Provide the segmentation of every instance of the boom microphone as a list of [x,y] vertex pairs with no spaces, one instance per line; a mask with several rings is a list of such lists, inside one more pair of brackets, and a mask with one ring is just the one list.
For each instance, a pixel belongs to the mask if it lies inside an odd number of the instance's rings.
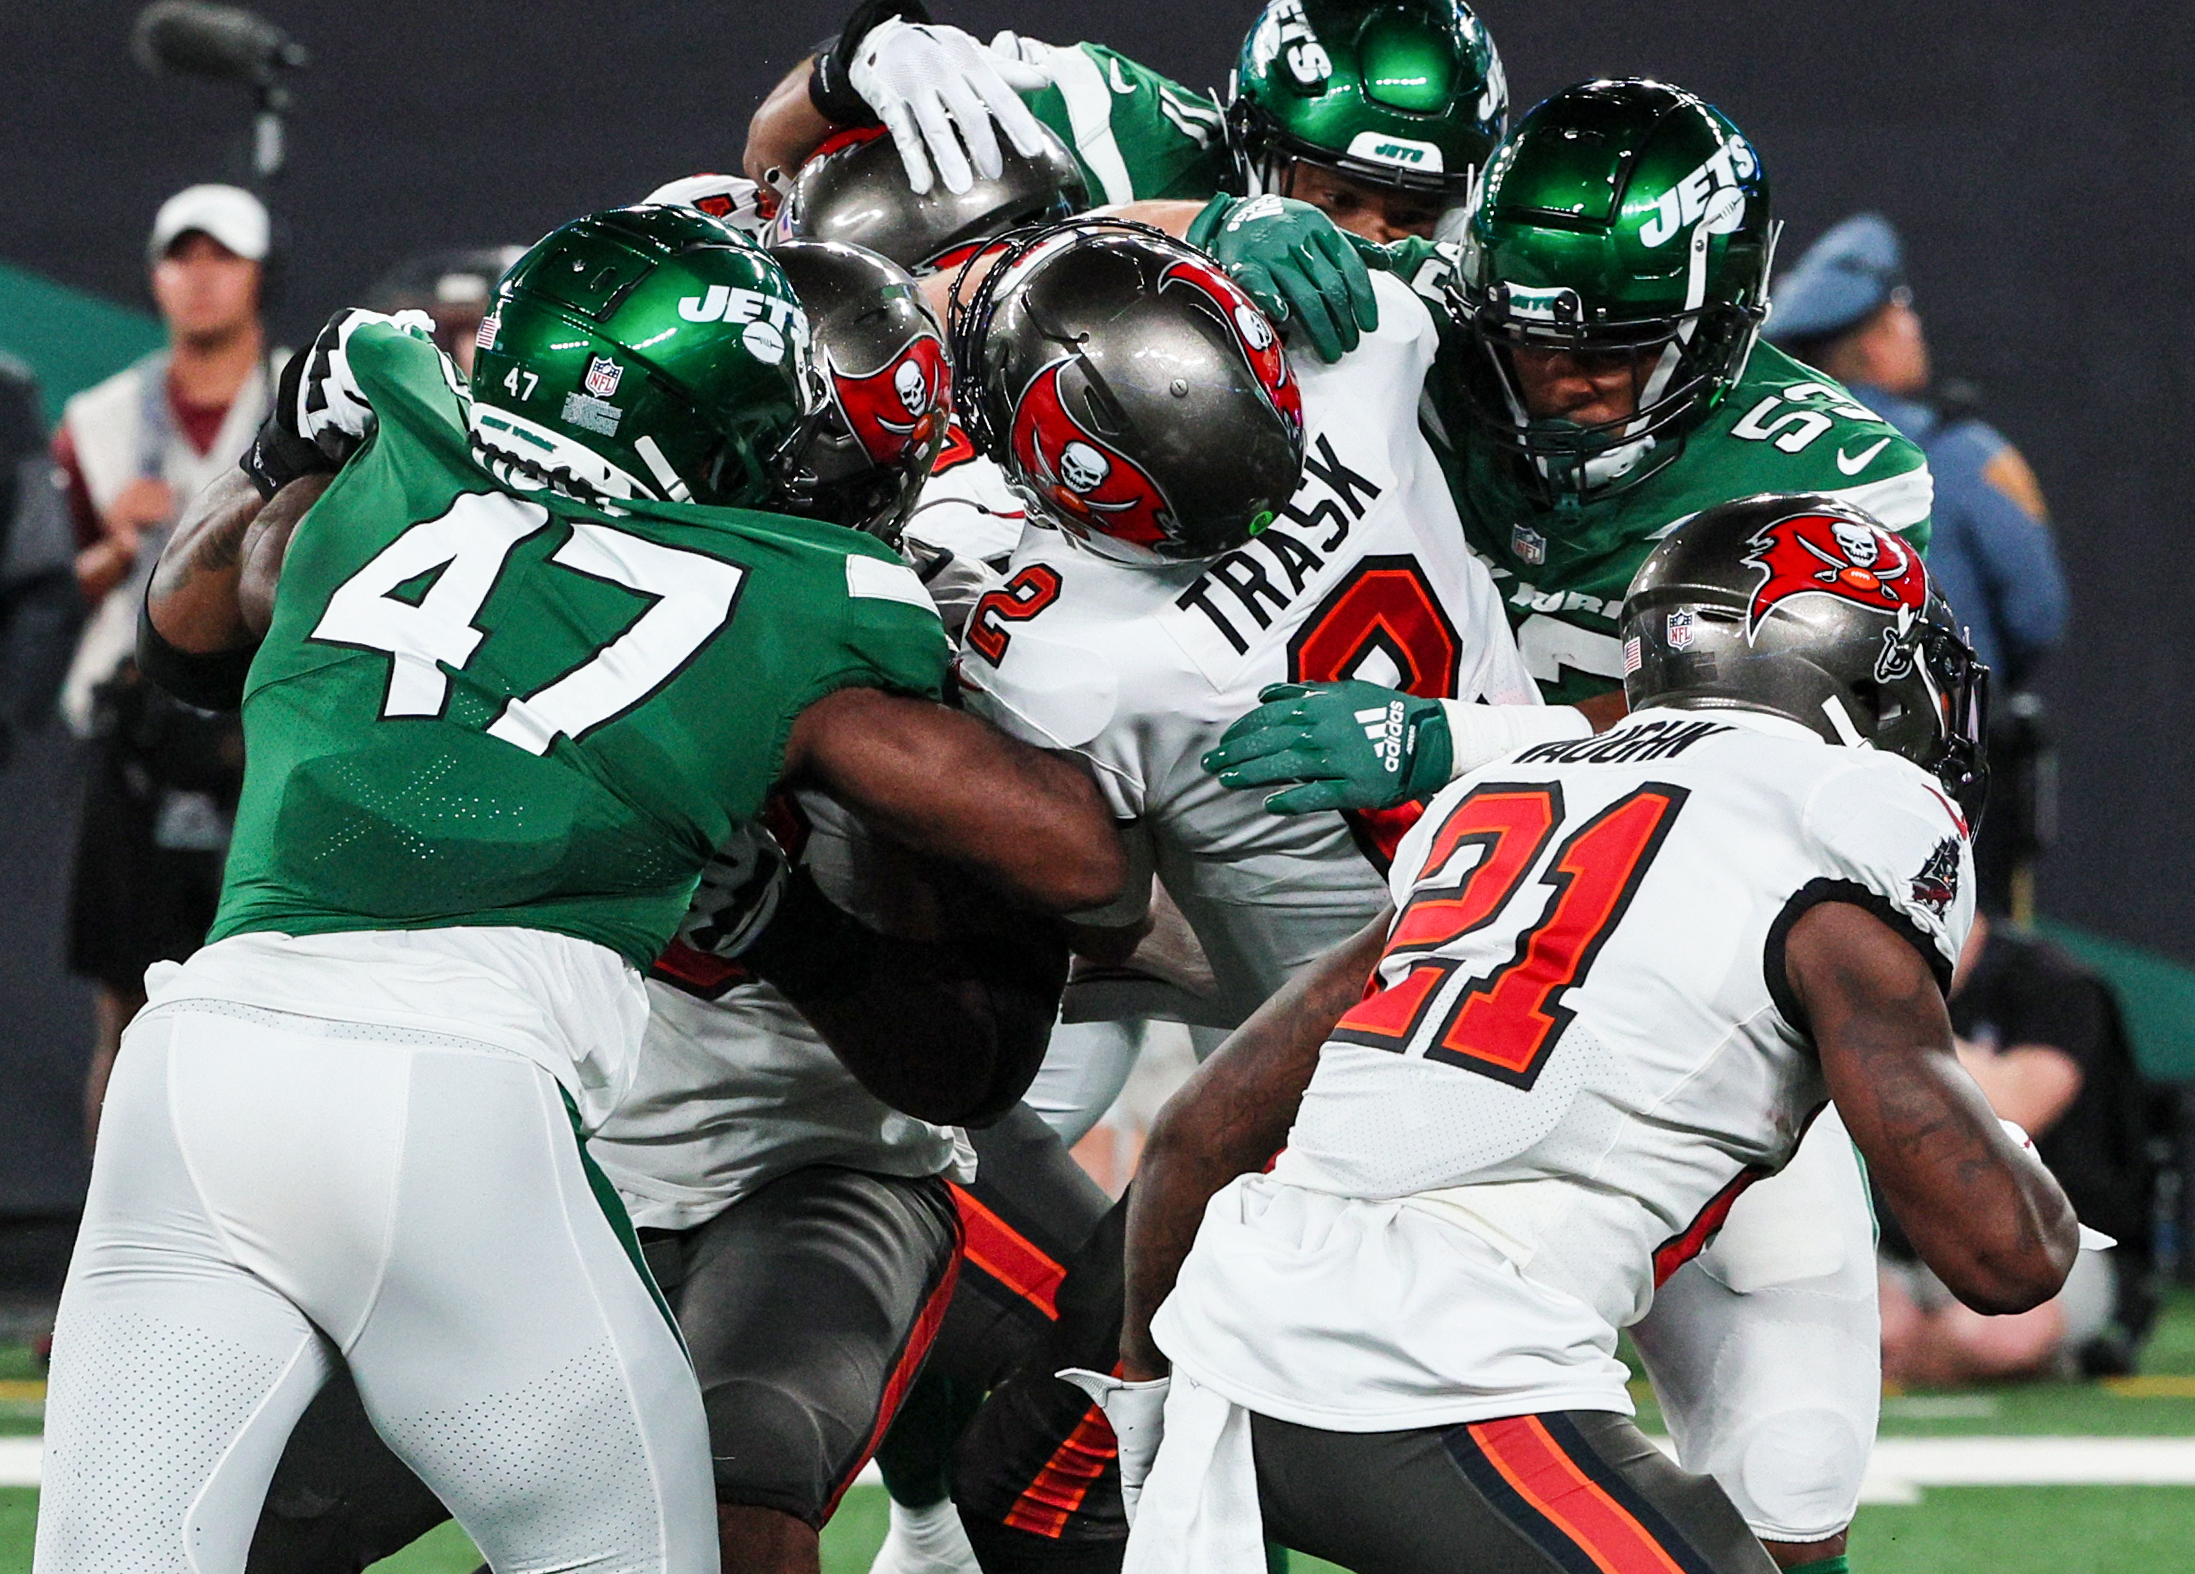
[[249,10],[206,0],[156,0],[139,15],[131,46],[140,63],[150,72],[246,82],[263,88],[271,84],[280,71],[298,69],[309,63],[309,54],[280,28]]

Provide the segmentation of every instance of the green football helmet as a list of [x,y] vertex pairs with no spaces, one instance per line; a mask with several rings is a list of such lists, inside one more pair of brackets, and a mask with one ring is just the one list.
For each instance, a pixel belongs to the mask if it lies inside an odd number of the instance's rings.
[[[1689,92],[1645,80],[1598,80],[1569,88],[1535,107],[1496,153],[1469,219],[1449,285],[1452,305],[1482,353],[1465,380],[1485,432],[1520,456],[1553,503],[1572,506],[1636,483],[1678,456],[1685,435],[1739,380],[1767,313],[1769,273],[1778,226],[1771,213],[1769,182],[1755,149],[1725,116]],[[1637,390],[1635,415],[1591,426],[1531,415],[1512,358],[1516,350],[1566,351],[1607,366],[1610,355],[1630,360]]]
[[1461,0],[1269,0],[1244,42],[1236,74],[1229,121],[1255,191],[1288,195],[1291,162],[1308,161],[1370,184],[1426,192],[1460,207],[1507,125],[1508,93],[1499,58],[1487,28]]
[[592,503],[634,498],[752,507],[781,506],[803,445],[826,406],[828,393],[813,362],[809,322],[782,270],[767,253],[721,221],[686,206],[637,206],[592,214],[565,224],[536,244],[505,275],[480,330],[472,383],[472,434],[489,467],[515,486],[550,488]]

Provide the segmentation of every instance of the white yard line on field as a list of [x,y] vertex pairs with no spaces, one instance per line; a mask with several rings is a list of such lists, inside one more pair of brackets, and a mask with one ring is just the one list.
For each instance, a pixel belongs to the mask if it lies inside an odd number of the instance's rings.
[[2039,1485],[2195,1485],[2195,1437],[2001,1437],[1977,1436],[1957,1438],[1891,1438],[1878,1441],[1862,1489],[1862,1502],[1907,1503],[1918,1501],[1921,1487]]
[[[1950,1438],[1888,1438],[1878,1440],[1861,1489],[1862,1504],[1910,1504],[1920,1502],[1922,1488],[2031,1485],[2150,1485],[2195,1486],[2195,1437],[1973,1436]],[[1667,1438],[1655,1437],[1655,1443],[1674,1459],[1674,1447]]]

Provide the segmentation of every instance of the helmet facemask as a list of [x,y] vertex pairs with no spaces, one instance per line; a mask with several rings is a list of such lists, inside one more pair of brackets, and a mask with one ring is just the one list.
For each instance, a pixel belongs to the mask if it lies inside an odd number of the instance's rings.
[[[1776,233],[1769,183],[1757,153],[1728,119],[1693,95],[1661,83],[1633,79],[1583,82],[1535,106],[1494,155],[1476,198],[1446,287],[1454,315],[1478,347],[1462,377],[1472,417],[1492,443],[1516,456],[1526,484],[1548,505],[1573,508],[1641,482],[1676,458],[1688,434],[1741,380],[1764,320]],[[1585,357],[1629,372],[1629,413],[1590,424],[1535,412],[1517,359],[1529,350]]]
[[[1479,352],[1473,374],[1462,379],[1476,421],[1495,444],[1516,455],[1550,504],[1575,508],[1646,479],[1678,456],[1686,433],[1742,375],[1767,313],[1766,301],[1703,303],[1673,314],[1624,318],[1594,309],[1570,288],[1536,288],[1498,281],[1483,289],[1470,284],[1460,268],[1450,275],[1449,300]],[[1635,407],[1627,416],[1591,424],[1533,414],[1514,356],[1518,350],[1572,355],[1590,366],[1620,365],[1629,372]],[[1701,224],[1692,243],[1703,260],[1711,230]]]

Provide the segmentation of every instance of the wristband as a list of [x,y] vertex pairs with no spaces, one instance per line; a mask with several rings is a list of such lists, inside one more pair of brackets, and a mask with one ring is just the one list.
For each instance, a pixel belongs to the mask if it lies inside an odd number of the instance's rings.
[[836,126],[849,127],[882,124],[874,110],[850,84],[849,73],[857,49],[868,33],[887,19],[896,17],[918,24],[932,21],[923,0],[860,0],[836,40],[815,52],[807,87],[809,100],[819,114]]
[[1532,744],[1588,738],[1595,732],[1591,722],[1575,706],[1503,705],[1445,699],[1439,701],[1445,721],[1450,754],[1448,781]]
[[212,653],[187,652],[169,642],[154,625],[147,605],[140,604],[135,657],[140,674],[175,700],[203,711],[232,712],[240,709],[250,665],[258,650],[258,644]]
[[874,967],[881,936],[834,904],[823,892],[804,865],[791,872],[770,923],[738,958],[746,967],[795,1003],[829,1000],[856,993],[865,985]]
[[334,474],[341,465],[283,421],[282,412],[295,409],[300,386],[312,347],[293,353],[280,374],[272,407],[238,466],[265,500],[270,500],[288,482],[309,474]]

